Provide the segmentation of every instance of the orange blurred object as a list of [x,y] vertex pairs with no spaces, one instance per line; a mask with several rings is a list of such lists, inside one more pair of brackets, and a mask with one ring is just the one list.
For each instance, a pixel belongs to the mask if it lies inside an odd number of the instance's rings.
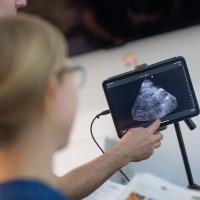
[[137,55],[133,54],[129,54],[125,56],[124,57],[125,65],[128,67],[137,67],[135,66],[139,65],[139,60]]

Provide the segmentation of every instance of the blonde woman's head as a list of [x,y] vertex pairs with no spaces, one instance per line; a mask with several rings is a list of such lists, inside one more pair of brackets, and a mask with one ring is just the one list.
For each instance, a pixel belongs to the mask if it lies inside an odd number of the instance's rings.
[[20,15],[22,16],[5,18],[0,19],[0,146],[9,144],[13,142],[20,136],[20,132],[27,126],[31,124],[33,118],[41,116],[45,117],[51,127],[57,134],[57,138],[60,139],[60,147],[66,143],[61,144],[62,137],[69,132],[72,121],[75,106],[74,93],[69,76],[58,77],[57,75],[64,67],[66,51],[66,42],[61,33],[51,25],[39,18],[28,15]]

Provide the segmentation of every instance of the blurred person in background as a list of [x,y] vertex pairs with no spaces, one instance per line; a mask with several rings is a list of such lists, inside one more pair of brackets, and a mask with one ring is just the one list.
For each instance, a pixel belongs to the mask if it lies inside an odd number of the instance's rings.
[[199,12],[200,4],[198,0],[191,1],[187,0],[170,0],[166,1],[160,0],[100,0],[58,0],[54,1],[44,0],[32,0],[27,8],[22,11],[37,15],[38,15],[54,24],[64,33],[70,47],[70,55],[75,55],[87,52],[101,48],[109,48],[115,46],[121,45],[127,42],[146,37],[182,28],[193,25],[199,24],[200,18]]
[[125,41],[134,39],[144,32],[148,32],[151,28],[155,28],[158,23],[171,16],[171,13],[175,13],[175,7],[174,0],[165,1],[161,0],[94,0],[85,0],[84,2],[82,16],[83,14],[83,23],[88,30],[95,36],[101,40],[108,43],[115,45],[119,45],[124,43]]
[[94,0],[96,1],[90,0],[85,0],[83,4],[83,23],[87,29],[103,42],[112,43],[110,44],[119,45],[125,43],[124,39],[127,33],[131,31],[131,26],[130,22],[128,18],[127,11],[128,7],[127,0]]

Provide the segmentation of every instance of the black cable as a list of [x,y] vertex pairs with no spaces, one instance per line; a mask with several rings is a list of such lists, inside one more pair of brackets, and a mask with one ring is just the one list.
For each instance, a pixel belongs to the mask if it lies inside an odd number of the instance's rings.
[[[99,114],[95,116],[91,123],[90,128],[90,132],[93,140],[97,146],[103,154],[105,153],[101,146],[100,146],[94,136],[93,132],[92,128],[93,130],[93,125],[96,119],[99,119],[100,117],[101,116],[110,114],[110,110],[106,110],[104,111]],[[125,179],[129,182],[130,181],[126,174],[121,170],[118,171],[125,177]]]

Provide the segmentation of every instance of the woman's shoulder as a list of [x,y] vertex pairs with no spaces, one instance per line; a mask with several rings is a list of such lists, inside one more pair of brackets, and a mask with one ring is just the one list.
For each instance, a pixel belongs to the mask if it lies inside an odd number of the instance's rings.
[[12,181],[4,183],[0,183],[0,200],[11,200],[15,199],[32,200],[47,200],[45,199],[52,200],[70,200],[58,191],[52,188],[45,184],[38,181],[24,180],[15,180],[17,181]]

